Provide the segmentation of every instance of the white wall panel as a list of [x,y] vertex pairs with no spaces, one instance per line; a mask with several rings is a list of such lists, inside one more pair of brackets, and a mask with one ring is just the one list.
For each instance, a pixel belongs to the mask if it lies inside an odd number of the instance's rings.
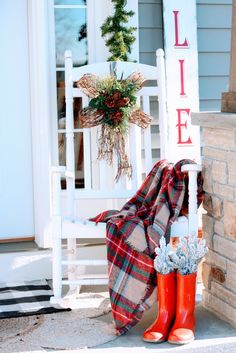
[[0,147],[1,151],[0,194],[0,238],[10,238],[34,236],[33,205],[32,164],[31,126],[30,107],[29,78],[28,38],[27,21],[27,0],[3,0],[0,4],[0,17],[1,55],[0,78],[1,76],[0,95],[1,99],[0,122]]

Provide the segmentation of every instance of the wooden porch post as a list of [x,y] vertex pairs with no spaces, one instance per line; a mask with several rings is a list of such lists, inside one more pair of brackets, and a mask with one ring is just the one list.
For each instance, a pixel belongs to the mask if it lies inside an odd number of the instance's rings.
[[232,18],[231,39],[231,45],[230,62],[230,66],[229,87],[229,92],[222,93],[221,107],[221,111],[223,112],[227,112],[234,113],[236,112],[236,0],[233,0],[232,5]]

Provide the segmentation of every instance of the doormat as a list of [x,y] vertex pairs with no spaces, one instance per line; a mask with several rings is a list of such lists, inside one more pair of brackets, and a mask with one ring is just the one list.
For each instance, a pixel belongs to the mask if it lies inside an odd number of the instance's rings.
[[37,315],[5,319],[0,320],[0,353],[30,352],[36,352],[43,353],[56,350],[58,351],[65,350],[76,350],[84,348],[89,348],[106,343],[117,338],[114,331],[110,309],[109,292],[100,292],[98,293],[83,293],[78,296],[79,308],[68,312],[54,313],[50,315]]
[[0,283],[0,319],[12,318],[17,317],[34,315],[55,313],[61,311],[67,311],[71,309],[62,308],[59,306],[52,305],[50,302],[50,298],[53,294],[52,288],[50,286],[47,280],[43,279],[44,280],[31,281],[27,281],[7,283]]

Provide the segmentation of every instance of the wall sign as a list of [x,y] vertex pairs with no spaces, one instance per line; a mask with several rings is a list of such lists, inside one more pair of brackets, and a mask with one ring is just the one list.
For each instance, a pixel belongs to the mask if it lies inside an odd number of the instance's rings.
[[198,127],[191,125],[190,113],[193,111],[199,111],[198,78],[198,63],[197,40],[196,7],[196,0],[179,0],[173,1],[167,0],[163,0],[164,32],[164,46],[166,62],[167,101],[168,119],[168,159],[174,162],[183,158],[191,158],[200,163],[200,132]]

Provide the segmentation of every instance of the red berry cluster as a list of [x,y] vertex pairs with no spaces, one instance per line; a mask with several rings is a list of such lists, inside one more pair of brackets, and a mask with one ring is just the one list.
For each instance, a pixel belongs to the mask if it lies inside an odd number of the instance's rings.
[[119,110],[116,111],[111,113],[109,116],[111,120],[114,124],[114,125],[118,125],[121,122],[123,117],[123,113]]

